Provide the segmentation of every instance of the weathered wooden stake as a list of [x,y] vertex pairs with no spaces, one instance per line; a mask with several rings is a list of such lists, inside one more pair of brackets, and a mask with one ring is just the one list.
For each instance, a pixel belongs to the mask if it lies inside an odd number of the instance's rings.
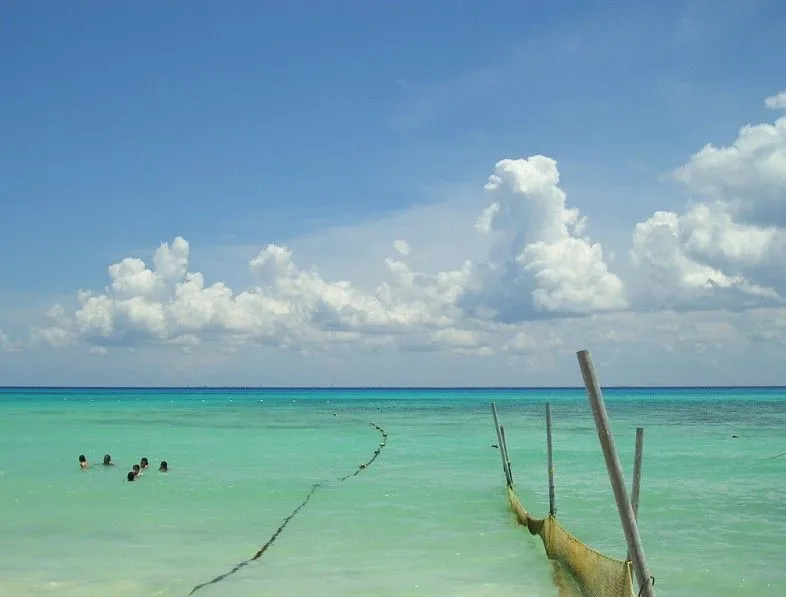
[[507,463],[504,449],[504,445],[501,434],[498,416],[495,403],[492,401],[491,406],[495,428],[498,440],[498,446],[502,460],[503,472],[505,476],[506,482],[509,488],[512,484],[507,466]]
[[636,595],[647,597],[654,597],[655,593],[647,565],[635,516],[628,497],[623,475],[610,426],[599,383],[596,376],[589,352],[582,349],[577,354],[582,375],[592,409],[598,435],[626,540],[631,556],[633,566],[640,588]]
[[556,515],[555,501],[554,480],[552,436],[551,408],[549,402],[546,405],[546,420],[547,442],[548,481],[549,501],[549,513],[552,517]]
[[[640,489],[641,471],[643,448],[643,442],[644,430],[641,426],[636,429],[635,453],[634,458],[634,465],[631,498],[631,504],[634,516],[637,519]],[[628,549],[627,560],[631,559],[630,551]]]
[[504,426],[500,425],[500,430],[502,442],[504,449],[504,456],[506,463],[508,480],[509,482],[509,487],[512,487],[513,481],[511,465],[507,444]]

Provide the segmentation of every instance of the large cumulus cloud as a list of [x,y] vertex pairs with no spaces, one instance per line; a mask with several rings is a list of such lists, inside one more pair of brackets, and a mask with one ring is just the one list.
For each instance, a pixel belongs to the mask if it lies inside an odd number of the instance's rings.
[[[772,124],[765,123],[743,127],[731,145],[723,147],[707,145],[672,173],[673,178],[685,187],[692,199],[683,213],[658,212],[635,226],[631,256],[639,271],[637,300],[639,305],[654,308],[706,309],[715,307],[740,308],[780,302],[786,294],[786,272],[782,265],[786,256],[786,117],[780,117]],[[783,92],[766,100],[766,105],[774,109],[786,108]]]
[[479,231],[497,235],[497,240],[488,259],[477,267],[469,289],[462,298],[462,304],[476,315],[510,323],[550,315],[581,314],[625,308],[626,304],[624,288],[620,279],[608,270],[601,245],[582,236],[585,222],[577,208],[568,208],[566,193],[558,186],[559,174],[556,161],[545,156],[538,155],[525,159],[499,161],[485,188],[493,200],[485,210],[477,223]]

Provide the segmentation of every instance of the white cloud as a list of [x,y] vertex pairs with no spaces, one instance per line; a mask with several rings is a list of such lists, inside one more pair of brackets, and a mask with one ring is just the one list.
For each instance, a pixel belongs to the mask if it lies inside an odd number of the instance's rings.
[[765,98],[765,104],[768,108],[776,110],[786,109],[786,90],[773,96]]
[[550,352],[563,346],[562,340],[552,331],[543,332],[539,334],[535,334],[521,331],[515,334],[502,348],[507,352],[517,354],[524,354]]
[[608,270],[601,246],[582,236],[586,221],[575,208],[566,208],[566,194],[559,187],[559,174],[555,160],[538,155],[525,159],[499,161],[485,188],[493,200],[478,219],[477,227],[480,232],[495,234],[497,240],[487,260],[480,264],[461,303],[473,313],[509,323],[548,315],[583,314],[599,311],[622,309],[626,306],[625,290],[620,279]]
[[[556,370],[579,347],[603,346],[623,363],[633,347],[646,346],[648,351],[708,351],[723,346],[741,350],[780,344],[786,339],[786,318],[777,307],[786,293],[786,276],[781,265],[786,257],[786,117],[773,123],[742,127],[736,140],[727,147],[706,146],[673,173],[693,197],[683,212],[659,211],[634,226],[630,255],[633,268],[624,281],[609,269],[602,246],[585,235],[586,220],[576,207],[569,207],[555,160],[541,155],[498,161],[485,187],[486,207],[474,203],[475,230],[463,211],[454,215],[445,205],[416,213],[421,230],[409,229],[402,218],[384,228],[374,223],[359,231],[340,230],[316,240],[265,246],[246,253],[245,287],[211,280],[191,267],[189,242],[180,237],[159,246],[149,264],[138,258],[126,258],[108,267],[109,283],[102,291],[79,291],[74,309],[57,304],[46,313],[51,322],[33,330],[32,341],[60,348],[86,346],[109,363],[116,347],[146,346],[148,350],[168,350],[193,363],[207,353],[227,364],[255,349],[329,359],[338,368],[344,355],[367,358],[398,351],[398,357],[415,366],[437,352],[456,358],[491,356],[486,367],[495,367],[509,356],[531,373]],[[324,267],[302,267],[301,253],[327,254],[342,242],[341,257]],[[376,281],[369,283],[368,262],[358,269],[356,257],[376,261]],[[0,332],[0,350],[13,344]],[[341,270],[346,262],[350,280]]]
[[[636,225],[631,254],[634,265],[641,269],[641,277],[635,295],[636,306],[654,309],[670,308],[695,309],[709,309],[727,306],[751,306],[779,298],[775,290],[751,282],[738,272],[740,268],[729,266],[733,263],[739,264],[751,259],[766,240],[766,235],[759,230],[735,230],[733,226],[716,228],[717,220],[725,217],[701,205],[681,216],[672,212],[657,212],[647,220]],[[711,262],[726,264],[714,268]]]
[[401,256],[408,256],[411,252],[411,247],[406,241],[402,240],[397,240],[393,242],[393,247]]
[[461,355],[490,356],[496,351],[488,344],[494,341],[487,333],[473,330],[454,328],[437,329],[427,335],[404,338],[400,340],[400,347],[406,351],[424,352],[437,351],[446,351]]
[[[291,248],[269,244],[247,263],[257,285],[238,293],[221,281],[208,286],[202,273],[189,271],[189,242],[179,237],[158,247],[150,267],[140,258],[127,258],[109,266],[110,285],[102,292],[79,291],[78,306],[69,316],[59,305],[48,312],[56,324],[36,330],[35,339],[58,347],[83,339],[96,346],[131,345],[142,343],[182,344],[183,337],[195,338],[189,345],[205,340],[231,344],[250,342],[311,351],[331,345],[353,343],[372,349],[392,344],[390,337],[403,338],[395,344],[404,350],[447,350],[477,354],[492,354],[495,349],[483,334],[494,326],[550,314],[582,314],[622,308],[625,304],[622,282],[607,270],[600,246],[580,236],[585,222],[576,209],[567,209],[565,193],[557,186],[559,175],[554,161],[539,155],[528,159],[501,161],[485,187],[494,202],[485,211],[488,227],[498,238],[488,257],[474,264],[467,259],[456,268],[430,274],[414,270],[407,261],[413,257],[410,244],[401,238],[392,243],[397,256],[385,258],[385,280],[369,289],[347,280],[326,280],[316,268],[303,269],[295,263]],[[516,299],[500,304],[504,290]],[[505,287],[512,275],[516,281]]]
[[741,128],[735,141],[727,147],[717,147],[709,144],[692,156],[688,162],[674,172],[674,178],[685,186],[690,193],[713,201],[717,201],[737,220],[760,225],[786,225],[786,200],[783,193],[786,188],[786,117],[781,117],[772,124],[747,125]]
[[[636,297],[637,304],[657,308],[707,309],[716,307],[743,308],[764,303],[778,303],[786,294],[786,273],[782,267],[786,254],[786,116],[771,124],[748,125],[742,128],[734,142],[726,147],[706,146],[673,173],[675,179],[684,185],[691,194],[701,199],[690,204],[684,213],[658,212],[635,226],[631,257],[639,272]],[[767,100],[774,106],[779,102],[780,94]]]
[[14,352],[21,349],[21,345],[19,343],[12,341],[10,337],[0,328],[0,353]]
[[189,245],[183,238],[176,238],[171,245],[162,244],[154,256],[152,270],[139,259],[126,259],[109,267],[111,283],[101,294],[82,290],[78,295],[78,308],[68,316],[59,304],[48,312],[56,324],[36,330],[35,338],[54,346],[62,346],[72,340],[83,339],[97,346],[126,345],[155,342],[193,346],[201,340],[218,340],[229,343],[252,342],[295,348],[367,340],[372,344],[379,341],[365,337],[411,330],[431,336],[433,342],[454,346],[461,333],[439,335],[439,330],[454,325],[460,315],[456,301],[469,274],[469,264],[460,270],[429,275],[411,270],[402,260],[386,259],[388,279],[371,292],[366,292],[347,281],[325,281],[315,269],[303,270],[296,265],[288,248],[275,245],[266,246],[248,264],[257,282],[255,288],[237,293],[221,282],[207,285],[201,272],[188,272]]
[[[734,312],[720,310],[685,313],[671,311],[602,313],[586,317],[527,322],[515,325],[492,325],[469,328],[440,328],[422,334],[413,330],[396,334],[363,335],[295,346],[296,352],[246,341],[216,343],[206,340],[196,343],[197,336],[131,348],[79,346],[60,352],[55,359],[41,355],[23,359],[23,353],[7,354],[0,361],[0,372],[9,384],[42,383],[42,375],[57,384],[152,385],[389,385],[580,385],[575,350],[589,347],[604,385],[775,384],[782,382],[786,341],[786,309],[768,308]],[[465,329],[476,334],[453,334],[454,329]],[[40,365],[42,356],[49,364],[45,372]],[[190,355],[183,352],[184,345],[190,348]]]

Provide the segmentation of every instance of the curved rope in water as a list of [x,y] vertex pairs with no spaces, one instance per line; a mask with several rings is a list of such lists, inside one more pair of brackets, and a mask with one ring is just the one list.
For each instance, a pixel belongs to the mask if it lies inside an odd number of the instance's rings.
[[[306,496],[300,503],[288,516],[284,518],[282,523],[262,547],[251,557],[239,563],[229,571],[214,578],[204,583],[194,586],[188,595],[192,595],[197,591],[208,585],[217,583],[238,571],[252,562],[260,558],[275,541],[289,523],[308,503],[318,488],[324,485],[327,482],[317,482],[312,485]],[[387,433],[375,423],[368,423],[375,428],[381,435],[382,439],[377,449],[375,449],[369,460],[364,463],[359,465],[354,472],[345,475],[334,480],[342,482],[356,476],[363,470],[369,467],[379,456],[382,450],[387,444]]]

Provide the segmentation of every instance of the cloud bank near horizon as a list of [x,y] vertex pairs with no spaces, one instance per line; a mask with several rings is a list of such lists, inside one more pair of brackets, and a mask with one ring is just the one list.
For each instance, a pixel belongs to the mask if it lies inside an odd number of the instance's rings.
[[[745,312],[758,323],[748,337],[782,341],[786,327],[782,306],[786,290],[786,273],[781,265],[786,257],[786,115],[773,122],[742,126],[731,144],[719,147],[708,144],[669,174],[691,198],[682,211],[657,211],[634,226],[625,268],[606,254],[601,241],[586,234],[588,216],[572,203],[561,186],[557,160],[541,155],[498,161],[484,186],[485,207],[478,210],[475,234],[488,236],[491,248],[480,260],[456,256],[456,268],[433,272],[420,271],[413,264],[419,250],[403,237],[392,242],[376,283],[325,278],[316,266],[304,267],[287,246],[268,244],[247,261],[252,285],[240,291],[190,270],[190,244],[182,237],[160,245],[149,264],[133,256],[108,266],[109,283],[102,291],[79,290],[75,309],[54,305],[26,341],[14,341],[0,330],[0,351],[18,351],[43,345],[58,348],[85,344],[95,353],[151,345],[172,347],[188,354],[205,346],[229,354],[246,345],[268,346],[310,355],[350,350],[426,352],[437,351],[482,356],[505,354],[544,358],[576,339],[566,337],[560,322],[570,321],[586,341],[634,339],[634,330],[655,326],[665,346],[686,331],[684,323],[674,328],[674,319],[697,313],[718,313],[713,329],[704,329],[697,343],[714,336],[732,337],[741,331],[723,324],[724,312]],[[766,108],[786,110],[786,91],[765,99]]]

